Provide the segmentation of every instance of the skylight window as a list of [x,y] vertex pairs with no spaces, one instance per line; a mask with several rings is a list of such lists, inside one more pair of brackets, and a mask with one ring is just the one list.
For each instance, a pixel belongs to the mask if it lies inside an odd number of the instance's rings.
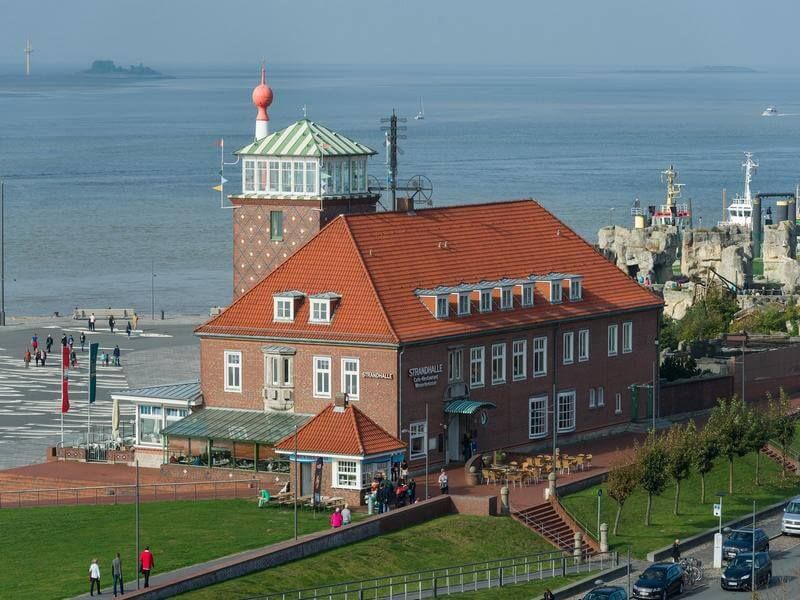
[[326,299],[311,299],[311,314],[310,321],[314,323],[326,323],[330,322],[330,317],[331,313],[330,308],[330,300]]
[[294,299],[289,297],[274,297],[274,320],[277,321],[290,322],[294,320]]

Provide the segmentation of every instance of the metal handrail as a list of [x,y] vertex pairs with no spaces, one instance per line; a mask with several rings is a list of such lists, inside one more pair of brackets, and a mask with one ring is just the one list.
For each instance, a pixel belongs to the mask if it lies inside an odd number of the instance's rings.
[[543,521],[538,521],[526,514],[521,512],[526,509],[521,509],[510,504],[508,505],[512,513],[525,521],[527,525],[542,532],[546,536],[554,539],[559,546],[563,548],[568,548],[572,546],[574,542],[572,539],[568,539],[565,543],[562,539],[562,536],[556,532],[545,526]]
[[559,502],[559,505],[564,512],[581,528],[583,532],[594,540],[594,541],[599,542],[598,538],[586,524],[580,520],[565,506]]

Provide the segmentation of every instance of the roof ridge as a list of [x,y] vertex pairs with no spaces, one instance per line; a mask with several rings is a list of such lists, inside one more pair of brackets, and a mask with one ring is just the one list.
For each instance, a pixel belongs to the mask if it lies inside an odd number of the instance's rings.
[[350,414],[351,425],[355,433],[356,439],[360,453],[363,455],[367,454],[364,445],[361,432],[358,423],[356,411],[358,410],[354,405],[350,404],[347,406],[350,410],[351,416]]
[[350,228],[348,220],[352,215],[346,215],[342,214],[333,221],[340,219],[344,222],[346,231],[349,238],[354,246],[359,263],[365,275],[365,277],[377,300],[380,311],[392,335],[396,342],[400,342],[400,338],[394,326],[385,309],[383,300],[374,283],[372,276],[363,259],[361,249],[356,240]]
[[[414,207],[414,211],[420,213],[425,214],[457,209],[478,209],[482,207],[515,204],[522,204],[528,202],[532,202],[543,208],[542,204],[531,196],[530,198],[523,198],[494,201],[480,201],[472,203],[463,203],[447,205],[427,207]],[[408,214],[403,211],[396,211],[388,210],[383,212],[372,212],[354,213],[346,215],[340,215],[349,218],[373,218],[377,215],[388,216],[395,214],[402,215]],[[548,211],[546,211],[560,222],[563,222]]]

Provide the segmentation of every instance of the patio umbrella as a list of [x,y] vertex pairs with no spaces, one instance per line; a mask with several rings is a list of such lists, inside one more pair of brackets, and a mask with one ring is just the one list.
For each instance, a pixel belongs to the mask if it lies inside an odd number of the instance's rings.
[[117,398],[113,398],[111,418],[112,439],[115,440],[119,439],[120,435],[119,433],[120,411],[119,401]]

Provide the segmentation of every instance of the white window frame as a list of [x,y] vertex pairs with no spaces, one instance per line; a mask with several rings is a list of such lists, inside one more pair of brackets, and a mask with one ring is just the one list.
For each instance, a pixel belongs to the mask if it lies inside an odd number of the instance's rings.
[[500,287],[501,306],[501,310],[509,310],[513,308],[513,288],[509,287]]
[[257,160],[255,174],[255,185],[256,189],[259,193],[268,192],[269,168],[269,162],[266,160]]
[[574,332],[570,331],[563,333],[562,354],[563,364],[566,365],[574,363]]
[[[529,439],[540,439],[545,438],[548,434],[548,395],[542,395],[540,396],[533,396],[529,398],[529,417],[528,421]],[[536,419],[537,429],[534,428],[534,419]]]
[[589,329],[581,329],[578,333],[578,362],[584,362],[589,360],[589,354],[590,334]]
[[312,323],[331,323],[331,301],[328,299],[312,298],[310,302],[310,312],[309,321]]
[[506,343],[496,343],[491,345],[491,365],[492,385],[499,385],[505,383],[507,378],[506,357]]
[[521,286],[522,291],[521,294],[521,305],[524,307],[529,307],[534,306],[534,288],[533,284],[525,284]]
[[617,356],[618,352],[618,329],[619,329],[617,324],[608,325],[608,357]]
[[622,412],[622,395],[619,391],[615,395],[615,414],[621,414]]
[[[425,421],[418,421],[409,423],[409,447],[410,459],[416,459],[424,457],[427,452],[427,435],[425,429]],[[414,451],[416,441],[422,441],[417,452]]]
[[[241,393],[242,389],[242,351],[236,351],[226,350],[224,353],[224,363],[225,367],[224,378],[224,392],[236,392]],[[232,382],[234,372],[236,381],[233,384]]]
[[450,383],[463,381],[463,348],[457,348],[448,350],[448,382]]
[[596,401],[596,389],[594,388],[589,388],[588,393],[588,406],[591,410],[591,408],[595,408],[597,406]]
[[458,294],[458,315],[466,315],[470,314],[471,306],[471,301],[469,293],[462,292]]
[[449,299],[447,295],[436,296],[436,304],[435,315],[437,319],[445,319],[448,317],[449,309]]
[[575,390],[565,390],[558,392],[556,401],[558,402],[558,417],[557,419],[558,433],[566,433],[574,431],[576,426],[576,394]]
[[294,299],[289,297],[276,297],[273,299],[274,305],[274,321],[283,322],[292,322],[294,319]]
[[554,304],[562,302],[562,280],[551,280],[550,283],[550,302]]
[[[165,411],[161,405],[145,404],[141,404],[137,406],[136,425],[136,439],[138,445],[146,446],[159,447],[163,445],[164,413]],[[155,441],[143,441],[141,423],[142,420],[155,422],[153,435],[159,438]]]
[[527,340],[524,339],[512,341],[512,380],[517,381],[526,379],[527,375]]
[[280,191],[280,160],[268,160],[269,179],[268,190],[271,192],[276,192],[276,193]]
[[[251,193],[256,191],[256,159],[244,159],[242,167],[243,170],[242,175],[242,189],[244,193]],[[250,181],[248,183],[248,173],[250,177]]]
[[631,353],[633,350],[633,321],[627,321],[622,323],[622,350],[623,354]]
[[470,388],[472,389],[485,387],[485,347],[480,346],[470,348]]
[[[341,391],[347,395],[348,400],[358,400],[359,396],[359,388],[360,362],[358,358],[350,357],[341,358]],[[354,365],[355,370],[352,369]]]
[[480,290],[480,312],[484,313],[492,311],[492,305],[493,301],[492,294],[491,290]]
[[605,405],[604,392],[604,387],[600,385],[597,389],[597,407],[604,407]]
[[[548,338],[545,336],[541,336],[533,338],[533,374],[534,378],[547,376],[547,352]],[[537,370],[536,365],[537,361],[537,357],[541,359],[541,369]]]
[[[341,459],[333,461],[332,465],[333,469],[332,483],[332,487],[342,489],[361,489],[361,462],[357,460],[346,460]],[[342,480],[342,475],[347,479],[343,484]],[[345,471],[341,470],[344,465],[348,469]]]
[[[313,396],[319,398],[331,398],[332,367],[332,360],[330,356],[313,356],[313,375],[314,379],[313,388]],[[326,375],[327,385],[327,391],[320,389],[319,382],[319,375],[321,374]],[[320,361],[327,361],[327,368],[320,368]]]
[[577,301],[582,299],[582,283],[581,279],[570,279],[570,301]]

